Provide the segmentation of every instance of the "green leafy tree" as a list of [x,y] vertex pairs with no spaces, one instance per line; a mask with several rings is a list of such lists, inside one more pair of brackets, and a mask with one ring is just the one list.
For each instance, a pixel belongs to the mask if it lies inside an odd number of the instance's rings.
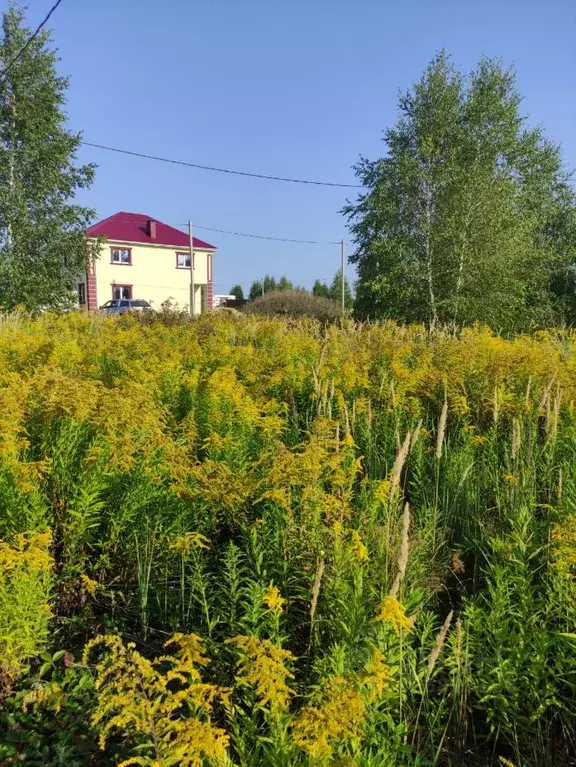
[[264,278],[264,293],[272,292],[277,290],[277,286],[276,279],[272,276],[266,275]]
[[239,284],[235,284],[230,290],[230,295],[234,295],[237,300],[242,300],[244,299],[244,295],[242,286]]
[[6,74],[0,78],[0,305],[6,309],[21,303],[30,309],[60,305],[68,300],[85,268],[86,246],[84,231],[94,214],[92,210],[71,203],[77,190],[89,186],[94,176],[94,165],[78,166],[74,159],[82,137],[66,129],[65,96],[69,81],[56,73],[57,53],[51,48],[49,32],[42,31],[16,59],[32,32],[24,26],[22,10],[12,7],[3,13],[0,47],[0,66],[3,70],[11,62]]
[[574,195],[558,149],[545,138],[540,128],[529,128],[519,109],[521,99],[516,89],[514,74],[496,61],[484,58],[468,78],[457,72],[444,52],[431,62],[420,81],[400,99],[398,124],[385,132],[387,156],[374,160],[362,159],[356,167],[357,177],[369,190],[345,208],[357,248],[351,261],[357,264],[358,276],[355,310],[359,318],[391,316],[406,321],[464,323],[480,320],[500,329],[515,329],[560,318],[573,301],[574,285],[571,266],[574,261],[576,238]]
[[330,289],[328,285],[320,280],[315,280],[312,290],[313,295],[323,298],[330,298]]
[[[336,273],[328,292],[328,297],[334,301],[338,302],[341,306],[342,296],[342,271],[340,268]],[[344,305],[346,310],[352,309],[354,301],[348,279],[345,276],[344,285]]]

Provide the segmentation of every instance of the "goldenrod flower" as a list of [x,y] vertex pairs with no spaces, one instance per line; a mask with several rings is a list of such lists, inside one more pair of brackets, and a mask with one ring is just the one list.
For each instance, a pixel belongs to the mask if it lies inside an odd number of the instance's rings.
[[170,544],[171,549],[184,556],[188,556],[194,548],[201,549],[208,548],[209,540],[201,534],[197,532],[189,532],[173,540]]
[[412,621],[406,616],[405,609],[394,597],[388,596],[381,602],[378,609],[379,611],[374,620],[377,622],[382,622],[387,623],[392,626],[396,634],[399,635],[402,629],[409,631],[413,628]]
[[381,503],[385,503],[389,499],[391,490],[392,484],[391,480],[386,479],[378,482],[376,488],[376,497]]
[[270,641],[253,636],[244,636],[240,635],[229,641],[240,649],[241,655],[237,668],[237,681],[241,684],[247,684],[254,687],[263,707],[270,705],[271,710],[287,710],[288,702],[293,692],[289,687],[287,681],[295,677],[285,666],[286,661],[295,661],[295,656],[289,651],[283,649]]
[[353,553],[356,560],[359,564],[364,564],[368,559],[368,552],[367,548],[363,542],[359,533],[357,530],[353,530],[351,538],[352,536],[351,548]]
[[514,485],[519,483],[519,479],[516,475],[512,474],[507,474],[503,477],[506,482],[510,484],[514,484]]
[[94,596],[97,590],[99,585],[97,581],[91,578],[83,573],[80,577],[81,582],[86,592],[92,596]]
[[335,677],[324,683],[324,702],[318,706],[305,706],[296,718],[292,726],[292,732],[294,743],[312,758],[329,758],[333,752],[333,746],[344,741],[355,739],[359,737],[365,714],[365,704],[361,694],[349,680],[339,677]]
[[332,529],[333,533],[337,536],[341,535],[343,531],[343,526],[341,521],[337,520],[332,524]]
[[369,695],[369,701],[372,702],[381,696],[385,688],[393,679],[389,667],[384,661],[384,656],[376,646],[372,646],[372,654],[365,667],[365,673],[362,679],[362,683],[368,691]]
[[282,613],[285,602],[285,600],[281,595],[277,587],[270,583],[265,592],[263,598],[264,602],[268,608],[274,615],[278,616]]

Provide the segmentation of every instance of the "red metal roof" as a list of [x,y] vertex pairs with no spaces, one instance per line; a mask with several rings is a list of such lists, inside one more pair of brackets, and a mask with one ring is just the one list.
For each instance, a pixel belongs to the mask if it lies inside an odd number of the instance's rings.
[[[127,212],[119,212],[93,225],[86,230],[86,236],[91,237],[105,236],[109,241],[115,241],[169,246],[177,248],[189,248],[189,238],[188,234],[178,229],[163,223],[146,215]],[[194,237],[194,248],[216,250],[215,246]],[[156,221],[156,238],[151,238],[149,232],[149,221]]]

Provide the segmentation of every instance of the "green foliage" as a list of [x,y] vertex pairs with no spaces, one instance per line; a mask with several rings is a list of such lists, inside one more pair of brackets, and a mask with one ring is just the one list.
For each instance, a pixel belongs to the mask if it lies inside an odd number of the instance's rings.
[[325,298],[330,298],[330,290],[329,286],[317,279],[314,283],[312,290],[312,294],[318,297]]
[[252,283],[249,294],[249,300],[252,301],[265,295],[268,293],[280,291],[288,291],[299,290],[288,280],[286,276],[282,276],[278,281],[273,277],[266,275],[263,281],[256,281]]
[[388,156],[374,160],[363,159],[356,167],[357,179],[370,190],[345,208],[357,246],[352,259],[358,266],[356,313],[361,318],[391,317],[406,321],[467,324],[477,320],[505,330],[525,328],[532,323],[549,323],[556,318],[574,319],[570,312],[574,302],[572,267],[574,261],[576,221],[574,195],[562,165],[560,151],[545,138],[540,128],[529,128],[519,109],[521,99],[516,89],[514,74],[495,60],[483,59],[467,78],[455,70],[445,52],[434,58],[417,84],[400,98],[398,123],[384,133]]
[[322,767],[332,763],[400,767],[469,764],[471,753],[482,764],[569,767],[576,735],[576,581],[575,334],[557,331],[505,340],[480,327],[451,333],[411,327],[245,316],[240,319],[213,314],[181,323],[168,312],[154,318],[128,316],[114,322],[82,314],[5,317],[0,324],[0,657],[18,654],[18,671],[1,669],[0,759],[8,764],[59,765],[179,764],[186,757],[208,766],[223,755],[239,767]]
[[[336,273],[331,284],[328,297],[333,301],[338,302],[341,306],[342,300],[342,271],[340,268]],[[347,311],[351,310],[353,305],[354,301],[348,278],[345,278],[344,283],[344,306]]]
[[244,299],[244,295],[242,286],[239,284],[235,284],[230,290],[230,295],[236,296],[234,297],[239,300],[243,300]]
[[[30,44],[0,82],[0,306],[8,309],[20,304],[29,309],[62,306],[70,302],[78,281],[85,269],[86,243],[83,232],[93,216],[93,211],[70,202],[77,191],[90,185],[94,175],[93,165],[77,166],[74,159],[82,137],[66,130],[64,106],[67,80],[56,72],[57,53],[49,46],[49,34],[43,30]],[[3,69],[32,33],[23,25],[23,12],[11,6],[3,15],[0,60]]]
[[254,281],[250,287],[249,296],[249,300],[252,301],[262,296],[263,294],[262,281]]
[[0,542],[0,701],[9,690],[13,680],[22,672],[25,662],[30,660],[42,650],[47,640],[51,615],[49,603],[53,583],[52,572],[53,562],[48,552],[51,537],[49,532],[30,536],[18,535],[12,545]]
[[324,322],[333,320],[341,316],[340,306],[337,302],[316,296],[305,291],[293,290],[277,290],[256,299],[246,306],[244,311],[249,314],[273,316],[310,317]]

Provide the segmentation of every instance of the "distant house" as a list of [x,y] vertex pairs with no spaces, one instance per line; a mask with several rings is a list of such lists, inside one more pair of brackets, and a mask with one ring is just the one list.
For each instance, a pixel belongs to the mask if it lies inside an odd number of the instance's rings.
[[214,308],[217,308],[225,306],[228,300],[233,300],[237,297],[233,295],[215,295],[214,297],[213,304]]
[[[190,251],[188,234],[146,215],[126,212],[119,212],[89,227],[85,232],[90,241],[100,237],[105,239],[97,257],[93,259],[90,244],[85,278],[78,284],[78,297],[80,306],[89,310],[94,310],[111,299],[145,299],[158,309],[165,302],[170,300],[181,307],[190,306]],[[213,255],[217,247],[194,237],[194,304],[196,313],[213,306]]]

